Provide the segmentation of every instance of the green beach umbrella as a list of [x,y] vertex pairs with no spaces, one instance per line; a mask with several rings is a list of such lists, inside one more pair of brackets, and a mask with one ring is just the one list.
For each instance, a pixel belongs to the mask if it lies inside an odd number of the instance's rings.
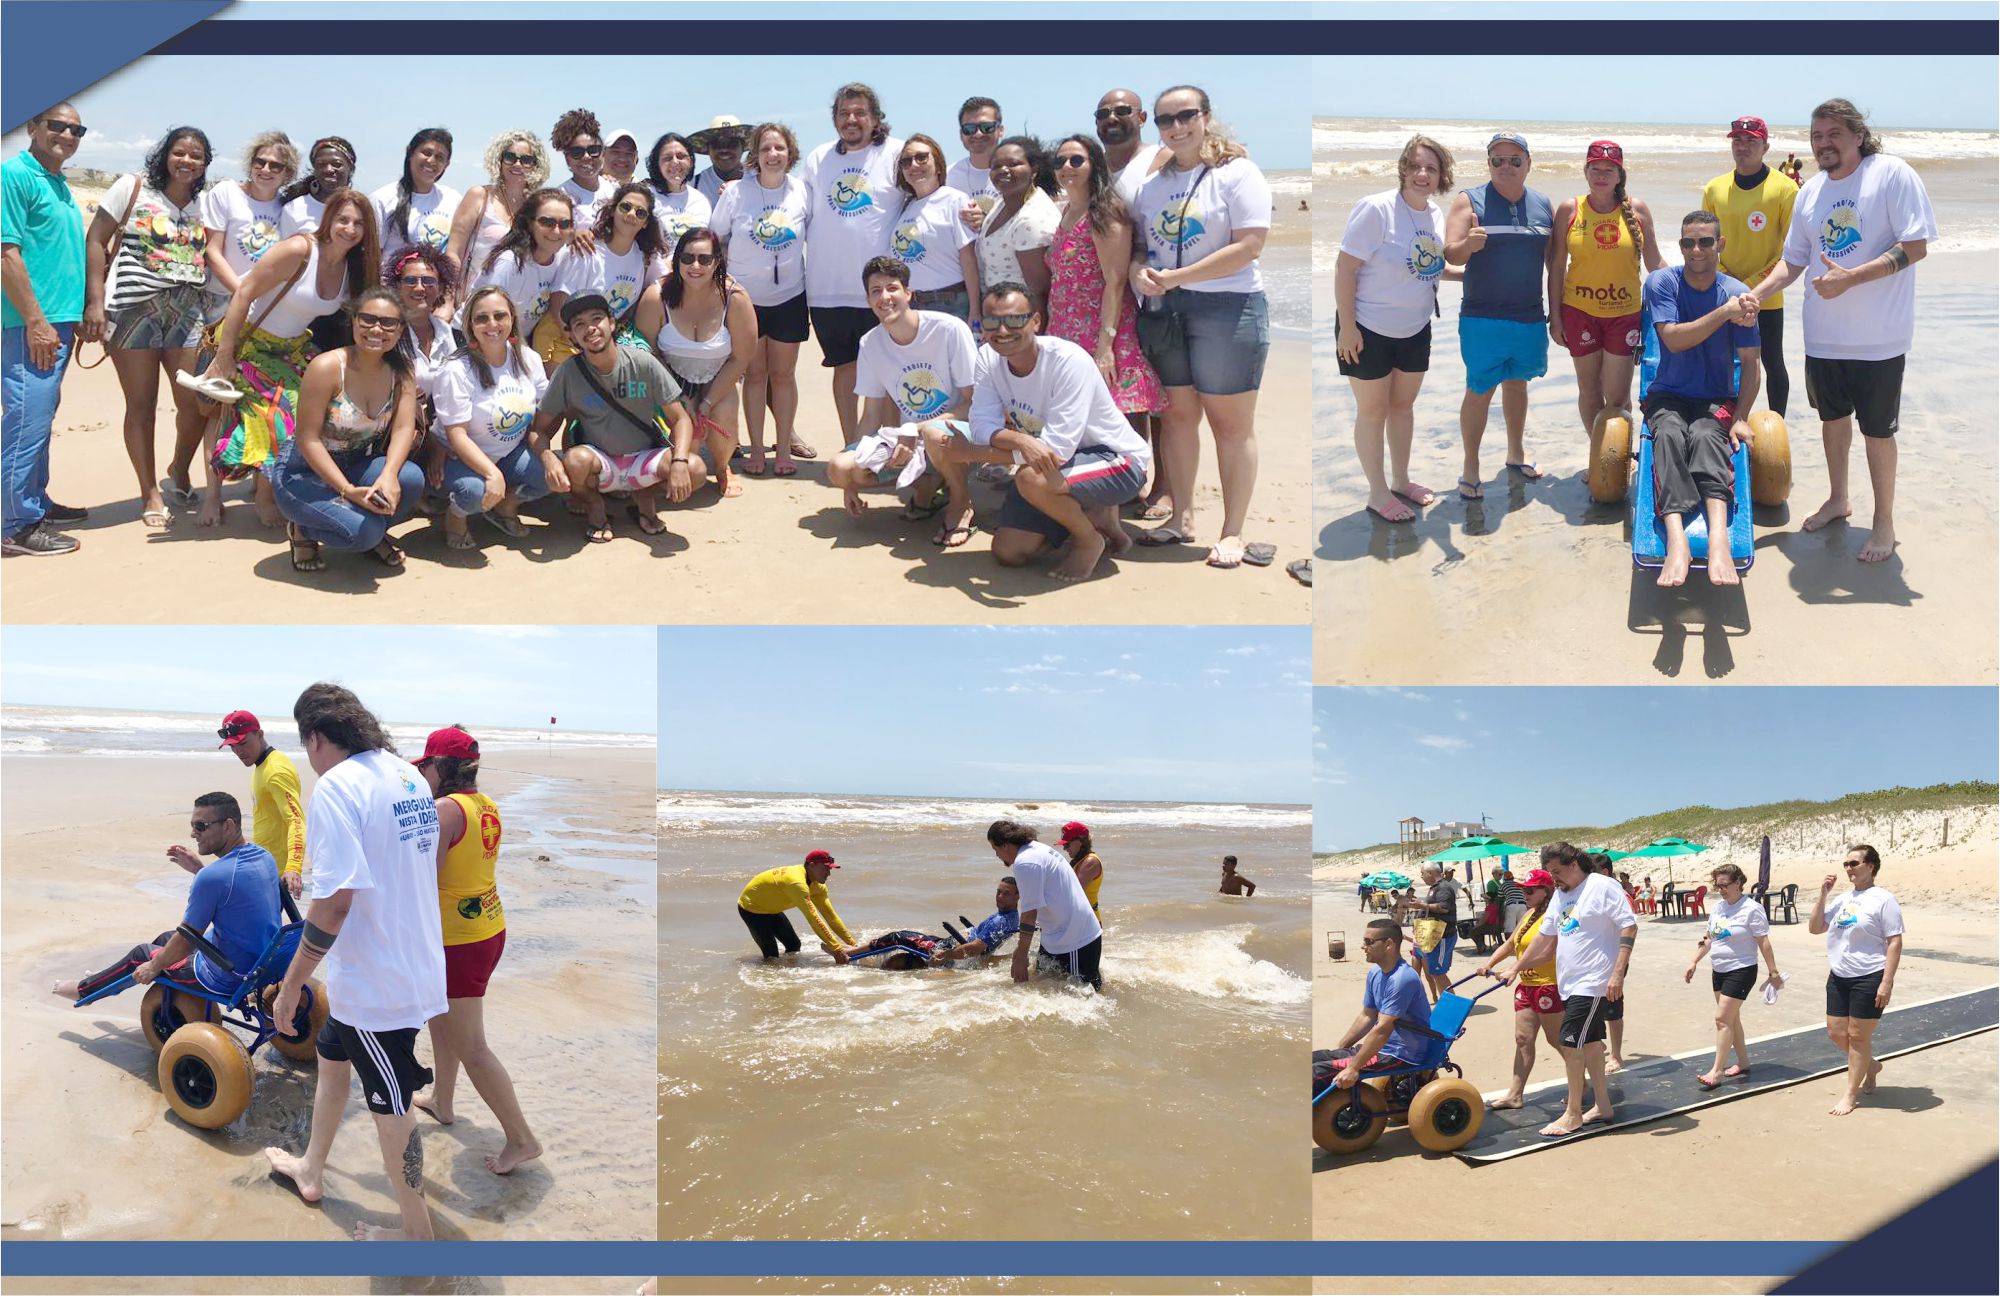
[[1377,889],[1391,888],[1399,890],[1413,886],[1413,880],[1407,876],[1392,870],[1379,870],[1363,876],[1361,880],[1362,884]]
[[1673,883],[1673,868],[1671,862],[1672,857],[1696,854],[1707,851],[1710,847],[1692,843],[1680,838],[1670,837],[1656,840],[1637,851],[1629,853],[1628,858],[1668,858],[1668,882]]
[[1427,858],[1426,862],[1457,862],[1530,853],[1531,849],[1510,844],[1497,837],[1487,836],[1461,839],[1453,843],[1451,847]]
[[1615,862],[1631,857],[1635,852],[1625,852],[1608,848],[1590,848],[1589,853],[1600,854]]

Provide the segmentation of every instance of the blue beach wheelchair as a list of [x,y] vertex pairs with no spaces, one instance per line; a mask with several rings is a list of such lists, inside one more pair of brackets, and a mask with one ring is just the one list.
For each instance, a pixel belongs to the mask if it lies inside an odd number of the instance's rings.
[[[1633,495],[1632,557],[1636,568],[1658,571],[1665,563],[1666,537],[1656,510],[1652,429],[1641,421],[1635,455],[1630,412],[1613,406],[1600,413],[1592,429],[1588,490],[1596,503],[1619,503]],[[1757,410],[1749,418],[1754,444],[1735,448],[1732,458],[1734,492],[1729,511],[1728,547],[1738,573],[1749,571],[1755,559],[1752,505],[1781,506],[1789,496],[1791,477],[1789,435],[1783,419],[1769,410]],[[1639,397],[1642,403],[1660,364],[1659,338],[1648,316],[1642,316],[1642,350],[1638,376]],[[1711,541],[1704,511],[1698,508],[1684,515],[1694,571],[1704,571]],[[1637,461],[1636,492],[1632,472],[1633,459]]]
[[[294,1020],[281,1026],[271,1015],[271,1007],[298,944],[304,926],[292,897],[281,890],[281,901],[288,920],[247,973],[235,993],[225,996],[186,982],[157,980],[149,986],[140,1006],[140,1031],[158,1057],[158,1081],[170,1108],[191,1126],[218,1130],[241,1116],[250,1103],[254,1086],[253,1054],[267,1042],[292,1061],[311,1061],[315,1054],[315,1038],[329,1015],[329,1001],[321,982],[312,979],[303,987]],[[183,922],[175,929],[217,966],[234,973],[236,965],[199,932]],[[75,1001],[79,1008],[122,992],[137,983],[129,973]],[[227,1027],[250,1034],[247,1047]]]
[[1463,1078],[1461,1069],[1448,1058],[1453,1044],[1465,1035],[1465,1023],[1477,1000],[1504,986],[1498,983],[1470,998],[1452,993],[1472,975],[1451,984],[1432,1009],[1429,1029],[1420,1031],[1429,1042],[1422,1065],[1363,1066],[1360,1081],[1345,1092],[1335,1087],[1330,1076],[1322,1085],[1316,1071],[1313,1104],[1313,1137],[1317,1146],[1334,1155],[1351,1155],[1367,1149],[1380,1137],[1394,1116],[1404,1118],[1413,1137],[1427,1151],[1446,1153],[1462,1147],[1477,1135],[1484,1119],[1485,1103],[1477,1087]]

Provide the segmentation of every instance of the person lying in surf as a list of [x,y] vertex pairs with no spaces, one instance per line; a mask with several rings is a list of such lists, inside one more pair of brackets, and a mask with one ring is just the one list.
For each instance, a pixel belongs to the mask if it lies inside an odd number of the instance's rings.
[[940,936],[908,930],[891,931],[865,944],[842,947],[822,944],[837,964],[844,964],[886,949],[900,950],[881,958],[878,966],[890,970],[903,970],[992,954],[1019,930],[1018,903],[1020,894],[1012,876],[1001,878],[995,893],[996,912],[973,927],[962,943],[952,935]]

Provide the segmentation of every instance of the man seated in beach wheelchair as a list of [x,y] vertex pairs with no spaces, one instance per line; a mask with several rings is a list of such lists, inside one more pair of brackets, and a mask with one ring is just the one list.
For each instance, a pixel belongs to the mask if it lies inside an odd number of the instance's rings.
[[1394,1118],[1401,1117],[1420,1146],[1431,1152],[1452,1152],[1477,1135],[1485,1113],[1481,1094],[1449,1059],[1450,1046],[1463,1035],[1465,1021],[1476,1000],[1445,991],[1434,1006],[1429,1003],[1422,978],[1403,956],[1403,928],[1393,919],[1370,920],[1360,943],[1369,966],[1361,1010],[1335,1048],[1313,1051],[1313,1136],[1318,1147],[1337,1155],[1355,1154],[1373,1145]]
[[[268,1042],[290,1060],[311,1062],[319,1029],[328,1017],[328,998],[318,980],[304,985],[294,1019],[280,1028],[269,1007],[292,959],[303,925],[269,851],[244,839],[238,802],[228,793],[214,792],[197,797],[189,825],[195,851],[177,843],[165,852],[172,863],[194,876],[181,922],[110,965],[52,987],[53,992],[81,1008],[140,984],[148,987],[140,1006],[140,1034],[158,1056],[158,1082],[174,1114],[204,1130],[226,1127],[248,1108],[254,1084],[253,1053]],[[252,1038],[247,1048],[227,1027],[246,1031]]]
[[995,892],[996,912],[975,925],[962,914],[959,919],[970,931],[963,932],[948,921],[941,923],[946,932],[942,936],[911,930],[892,931],[864,944],[842,947],[821,943],[836,963],[870,966],[893,971],[916,970],[942,966],[994,953],[1019,931],[1019,891],[1013,876],[1002,877]]
[[1642,423],[1635,451],[1631,412],[1620,406],[1605,406],[1592,423],[1588,471],[1590,496],[1598,503],[1621,504],[1636,485],[1632,538],[1634,566],[1659,573],[1658,586],[1682,586],[1692,570],[1702,570],[1712,585],[1736,585],[1754,561],[1753,504],[1773,509],[1786,503],[1792,482],[1789,436],[1783,417],[1768,409],[1751,412],[1758,396],[1761,347],[1758,304],[1746,286],[1718,269],[1724,241],[1714,214],[1694,211],[1683,220],[1680,241],[1684,264],[1655,271],[1645,280],[1639,388]]

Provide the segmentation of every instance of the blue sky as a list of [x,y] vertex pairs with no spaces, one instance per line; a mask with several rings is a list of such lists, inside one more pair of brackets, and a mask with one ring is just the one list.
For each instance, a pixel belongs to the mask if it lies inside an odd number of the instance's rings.
[[[1499,828],[1603,824],[1695,803],[1726,807],[1796,798],[1821,799],[1890,787],[1997,779],[1994,689],[1745,687],[1557,688],[1510,687],[1474,689],[1317,688],[1314,700],[1315,850],[1349,849],[1396,839],[1396,820],[1413,814],[1432,822],[1489,818]],[[1686,735],[1705,719],[1730,736],[1719,762],[1705,758]],[[1672,733],[1672,759],[1650,758],[1633,734]]]
[[[465,59],[421,54],[427,84],[418,96],[393,73],[409,64],[388,50],[375,64],[342,64],[342,85],[303,96],[246,97],[245,87],[272,86],[295,61],[153,56],[122,70],[73,97],[90,132],[72,165],[106,170],[134,170],[149,145],[170,125],[193,123],[208,132],[222,166],[216,177],[240,177],[242,147],[256,131],[281,128],[303,149],[320,135],[342,135],[357,147],[361,187],[369,190],[397,179],[406,141],[419,128],[443,124],[456,136],[455,158],[444,182],[461,191],[484,180],[479,163],[489,137],[503,129],[530,128],[545,140],[556,117],[573,106],[588,106],[608,129],[632,129],[645,147],[667,129],[694,132],[719,113],[792,124],[806,150],[833,137],[829,96],[844,81],[864,79],[876,88],[897,134],[924,131],[939,140],[953,161],[962,156],[955,119],[963,99],[978,92],[1000,100],[1008,128],[1052,138],[1092,128],[1091,113],[1104,90],[1128,86],[1147,98],[1175,83],[1197,83],[1209,92],[1217,116],[1241,137],[1264,169],[1304,168],[1310,152],[1307,58],[1058,56],[1039,59],[965,60],[778,57],[753,66],[733,52],[631,60],[629,77],[595,72],[573,61],[533,57]],[[5,138],[9,155],[23,145],[18,132]],[[420,6],[397,6],[399,17]]]
[[660,786],[683,790],[838,792],[859,794],[1305,804],[1309,799],[1309,637],[1305,627],[985,628],[662,628],[661,694],[668,706],[658,750]]
[[654,632],[652,628],[558,628],[534,626],[210,627],[8,627],[0,641],[0,697],[6,704],[221,713],[240,707],[260,714],[288,715],[299,690],[319,679],[334,680],[354,690],[375,713],[390,722],[540,727],[555,715],[562,729],[651,734],[656,728]]

